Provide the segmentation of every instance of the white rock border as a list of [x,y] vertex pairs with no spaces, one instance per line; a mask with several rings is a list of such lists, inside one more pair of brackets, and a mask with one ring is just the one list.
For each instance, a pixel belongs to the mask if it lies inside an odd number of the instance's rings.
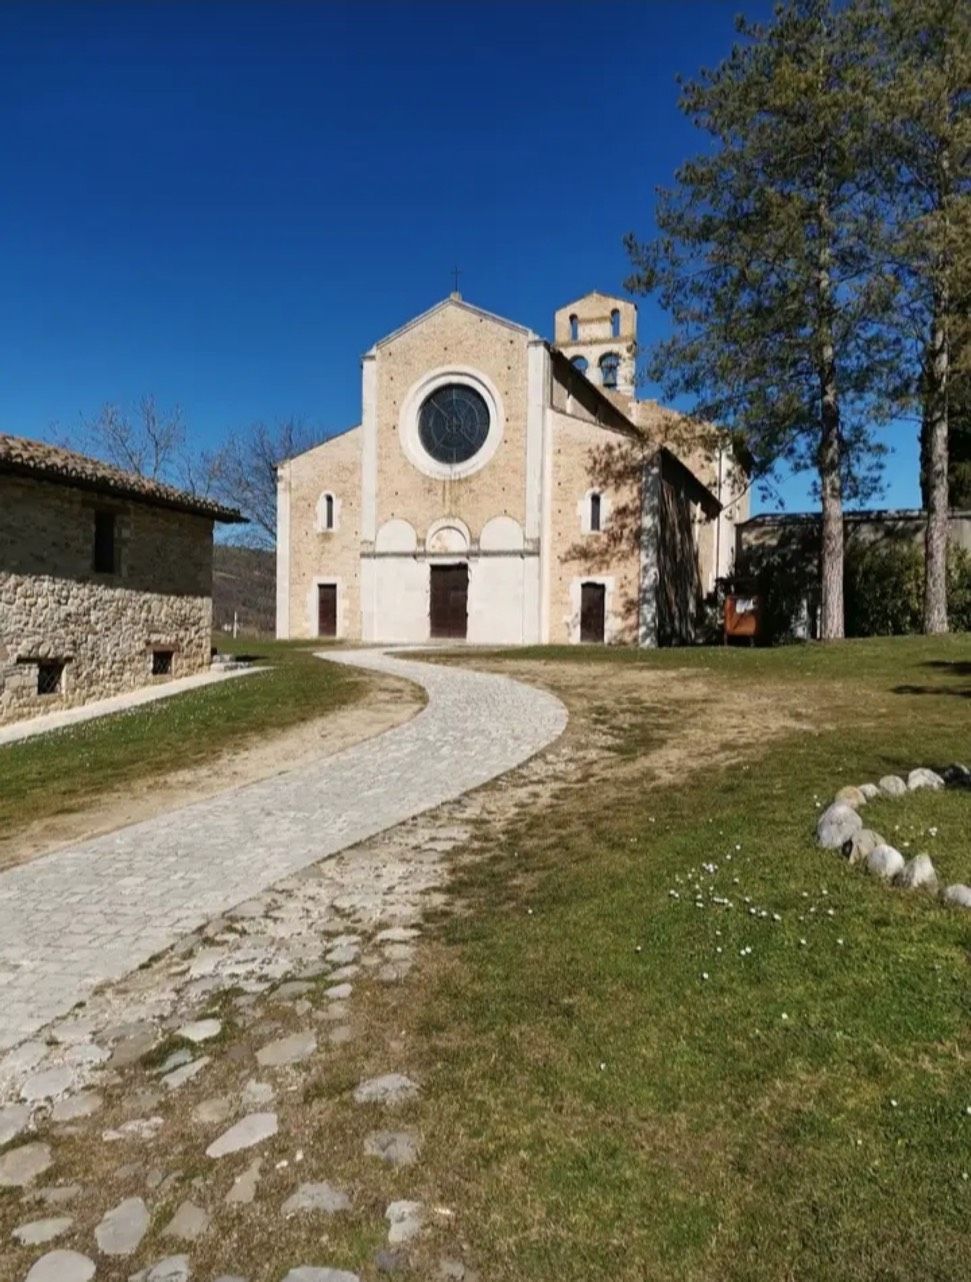
[[[939,882],[932,861],[926,853],[919,853],[908,861],[878,833],[864,826],[859,811],[873,798],[897,798],[922,789],[940,790],[948,786],[971,789],[971,771],[963,764],[953,763],[940,774],[927,767],[916,767],[909,772],[906,781],[898,775],[886,775],[876,784],[846,785],[838,790],[832,802],[817,819],[816,840],[819,847],[841,851],[851,864],[863,863],[870,874],[903,889],[939,891]],[[957,882],[940,890],[940,898],[946,904],[971,910],[971,886]]]

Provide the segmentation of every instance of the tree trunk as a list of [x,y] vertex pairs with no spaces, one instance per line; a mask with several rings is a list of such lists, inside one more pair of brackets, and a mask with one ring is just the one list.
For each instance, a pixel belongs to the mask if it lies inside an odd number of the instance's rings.
[[923,408],[922,439],[926,451],[927,505],[925,540],[924,633],[939,634],[948,631],[946,577],[949,494],[948,469],[948,420],[947,387],[949,368],[949,356],[945,318],[947,311],[946,286],[937,291],[925,366],[926,376]]
[[844,637],[844,608],[843,587],[844,537],[842,499],[841,438],[832,319],[833,305],[830,263],[830,222],[827,202],[821,198],[819,205],[820,246],[817,279],[817,296],[819,311],[819,371],[821,414],[821,433],[818,457],[822,511],[821,552],[821,607],[820,638],[825,641]]
[[[843,565],[844,559],[844,537],[840,456],[840,433],[835,378],[823,376],[821,371],[822,395],[822,435],[819,456],[819,467],[822,507],[821,556],[821,609],[820,638],[824,640],[841,639],[844,635]],[[832,375],[832,361],[829,366]]]

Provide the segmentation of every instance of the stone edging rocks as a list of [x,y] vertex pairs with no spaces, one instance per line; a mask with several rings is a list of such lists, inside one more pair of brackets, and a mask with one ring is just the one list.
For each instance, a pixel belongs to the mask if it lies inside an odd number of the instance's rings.
[[[859,811],[873,798],[896,798],[921,789],[939,790],[948,787],[971,789],[971,771],[965,765],[953,764],[939,773],[926,767],[911,769],[906,781],[898,775],[885,775],[877,784],[847,785],[838,791],[833,801],[818,819],[816,830],[817,844],[823,848],[839,850],[851,864],[862,863],[870,874],[885,881],[910,890],[922,889],[937,893],[940,889],[937,874],[927,853],[919,853],[908,861],[878,833],[865,826]],[[951,905],[971,909],[971,886],[957,883],[940,890],[941,900]]]

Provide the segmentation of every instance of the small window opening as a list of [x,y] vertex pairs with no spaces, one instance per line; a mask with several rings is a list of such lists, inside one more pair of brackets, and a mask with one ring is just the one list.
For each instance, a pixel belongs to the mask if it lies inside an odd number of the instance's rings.
[[94,552],[93,556],[94,570],[99,573],[116,573],[116,517],[113,512],[95,512],[94,537]]
[[152,676],[167,676],[172,674],[173,666],[173,650],[155,649],[152,653]]
[[601,496],[595,493],[590,496],[590,529],[593,533],[601,531]]
[[616,353],[606,353],[601,359],[600,364],[603,386],[607,388],[616,388],[618,383],[619,357]]
[[334,499],[332,495],[328,494],[325,498],[325,519],[324,524],[326,530],[333,530],[334,526]]
[[37,674],[37,692],[38,696],[56,695],[62,692],[64,669],[65,665],[63,660],[43,660],[38,663]]
[[619,309],[613,309],[610,314],[611,336],[617,339],[620,335],[620,313]]
[[578,341],[578,318],[576,314],[571,314],[569,318],[569,327],[570,341],[574,342]]
[[586,375],[588,368],[588,360],[584,357],[579,355],[572,358],[572,362],[571,362],[576,369],[583,374]]

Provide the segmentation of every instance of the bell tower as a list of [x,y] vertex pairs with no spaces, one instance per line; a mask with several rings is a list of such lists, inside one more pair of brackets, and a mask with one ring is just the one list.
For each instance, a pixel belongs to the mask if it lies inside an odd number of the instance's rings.
[[626,299],[594,291],[558,309],[554,319],[554,343],[593,383],[607,392],[629,399],[634,398],[637,306]]

